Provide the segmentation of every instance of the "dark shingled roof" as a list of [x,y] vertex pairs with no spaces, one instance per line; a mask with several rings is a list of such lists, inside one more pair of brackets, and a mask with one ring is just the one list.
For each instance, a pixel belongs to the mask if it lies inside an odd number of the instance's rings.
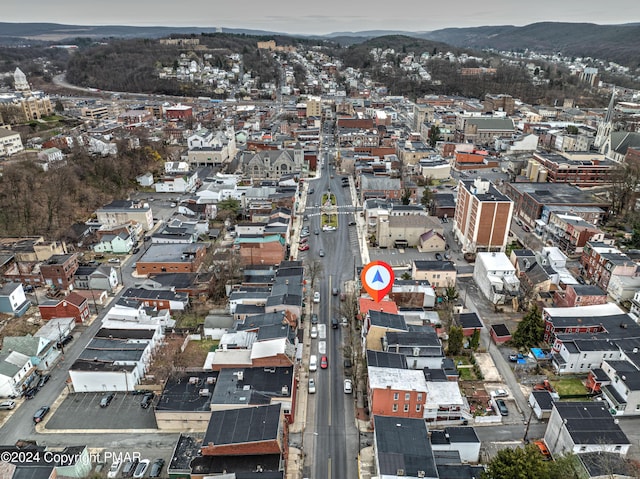
[[368,366],[402,369],[408,369],[406,361],[406,356],[402,354],[385,352],[372,350],[367,350],[367,362]]
[[464,329],[483,329],[483,324],[478,315],[474,312],[469,313],[463,313],[459,314],[459,322],[460,326]]
[[424,421],[419,419],[381,416],[374,416],[374,426],[379,466],[381,475],[396,475],[400,469],[407,476],[418,477],[418,471],[425,471],[425,477],[438,477],[434,458],[427,432],[427,427]]
[[630,444],[629,440],[609,412],[605,406],[597,402],[554,402],[554,406],[557,410],[562,420],[566,420],[566,428],[576,445],[589,444],[600,444],[623,445]]

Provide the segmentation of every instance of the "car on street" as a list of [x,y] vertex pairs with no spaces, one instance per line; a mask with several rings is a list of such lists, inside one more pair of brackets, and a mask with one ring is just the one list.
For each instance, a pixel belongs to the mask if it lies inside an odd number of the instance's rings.
[[315,313],[314,312],[311,316],[311,321],[312,325],[314,325],[318,323],[318,315]]
[[141,401],[140,406],[145,409],[149,408],[151,404],[152,405],[154,397],[155,397],[155,393],[151,392],[149,392],[144,395]]
[[301,238],[300,242],[299,242],[300,244],[304,244],[308,243],[308,237],[304,237],[306,238]]
[[49,380],[51,376],[49,375],[51,374],[43,374],[38,382],[38,386],[37,384],[38,389],[42,388]]
[[339,289],[335,287],[333,288],[332,289],[332,294],[333,296],[337,296],[339,293]]
[[323,249],[320,249],[318,252],[318,253],[320,257],[324,257],[325,255],[325,253]]
[[300,235],[301,238],[305,238],[311,235],[310,234],[307,230],[307,232],[301,232]]
[[522,229],[526,232],[528,233],[532,231],[531,230],[529,226],[527,225],[522,225]]
[[320,292],[315,292],[314,295],[313,302],[315,303],[319,303],[320,301]]
[[152,463],[149,475],[150,478],[155,478],[160,477],[161,472],[163,467],[165,463],[165,459],[159,458]]
[[438,261],[442,261],[443,259],[443,257],[441,253],[435,253],[435,259]]
[[106,393],[101,399],[99,405],[101,408],[105,408],[109,406],[115,395],[114,393]]
[[305,214],[303,217],[303,221],[308,221],[309,218],[308,215]]
[[60,340],[56,343],[56,347],[57,349],[61,349],[73,340],[73,336],[71,335],[66,335]]
[[505,402],[501,399],[497,399],[496,402],[497,407],[499,412],[502,416],[507,416],[509,413],[508,409]]
[[347,378],[345,379],[344,380],[344,393],[349,394],[350,394],[353,392],[352,385],[352,380],[348,378]]
[[351,221],[347,224],[350,226],[354,226],[356,225],[356,221],[352,221],[354,220]]
[[338,319],[334,317],[332,319],[332,328],[334,329],[338,329],[339,325]]
[[320,365],[321,369],[327,369],[328,367],[328,359],[326,355],[321,356],[321,360]]
[[0,402],[0,410],[10,410],[14,409],[16,404],[15,401],[11,400],[7,400],[7,401]]
[[337,228],[335,226],[331,225],[325,225],[322,227],[323,231],[336,231]]
[[27,399],[33,399],[38,392],[39,390],[37,386],[32,386],[24,391],[23,393],[23,397]]
[[316,339],[318,336],[318,329],[316,325],[312,325],[312,327],[310,331],[310,335],[312,339]]
[[135,254],[139,253],[140,249],[139,247],[135,247],[132,252],[134,254]]
[[49,412],[50,408],[49,406],[44,406],[40,408],[34,413],[33,420],[35,424],[42,422],[42,421],[47,414]]
[[301,244],[298,249],[300,250],[298,251],[306,251],[310,249],[310,246],[307,244]]
[[314,378],[309,378],[308,387],[308,392],[311,394],[315,394],[316,392],[316,387]]
[[314,231],[315,236],[316,235],[320,235],[318,234],[320,233],[318,228],[317,227]]
[[138,464],[135,469],[133,476],[134,478],[138,479],[143,478],[146,472],[148,467],[149,467],[150,461],[149,459],[142,459]]

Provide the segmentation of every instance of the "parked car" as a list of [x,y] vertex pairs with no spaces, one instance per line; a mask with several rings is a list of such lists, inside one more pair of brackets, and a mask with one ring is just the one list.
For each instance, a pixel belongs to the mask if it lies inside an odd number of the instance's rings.
[[49,406],[44,406],[40,408],[34,413],[33,420],[36,424],[41,422],[47,414],[49,412],[50,408]]
[[15,401],[11,400],[7,400],[7,401],[0,402],[0,410],[10,410],[14,409],[16,404]]
[[505,402],[501,399],[496,399],[496,404],[498,408],[499,413],[503,416],[507,416],[509,413],[508,409]]
[[347,379],[344,379],[344,393],[349,394],[351,394],[353,391],[352,387],[352,383],[351,379]]
[[309,378],[308,387],[308,392],[311,394],[315,394],[316,392],[316,387],[314,378],[310,377],[312,378]]
[[308,231],[306,232],[301,232],[300,236],[301,238],[305,238],[309,236],[310,235]]
[[[312,313],[311,318],[311,324],[314,325],[318,323],[318,315],[316,313]],[[317,293],[318,295],[320,294],[318,293]],[[315,294],[314,297],[315,299]]]
[[111,263],[116,264],[120,263],[120,259],[116,258],[112,258],[108,260],[108,263]]
[[38,389],[42,388],[49,380],[50,378],[50,374],[46,374],[42,375],[37,385]]
[[60,340],[56,343],[56,347],[57,349],[61,349],[68,344],[73,340],[73,336],[71,335],[66,335]]
[[136,457],[135,459],[126,461],[124,464],[122,471],[122,477],[127,478],[132,477],[138,464],[139,461]]
[[139,253],[140,249],[139,247],[135,247],[132,252],[134,254],[135,254]]
[[299,242],[300,244],[304,244],[308,243],[308,239],[306,236],[305,238],[301,238]]
[[149,475],[150,478],[156,478],[160,476],[163,467],[165,463],[165,459],[159,458],[152,463]]
[[339,323],[337,318],[333,317],[332,320],[332,328],[334,329],[338,329]]
[[312,339],[316,339],[318,336],[318,329],[316,325],[312,325],[312,327],[310,331],[310,335]]
[[153,402],[154,396],[155,398],[155,393],[151,392],[149,392],[144,395],[142,400],[140,404],[141,407],[145,409],[149,408],[149,407]]
[[493,391],[492,395],[495,397],[499,398],[500,397],[508,397],[508,395],[509,395],[507,391],[503,389],[498,389],[494,391]]
[[298,251],[306,251],[310,249],[309,245],[307,244],[301,244],[298,249],[300,250]]
[[545,460],[551,460],[551,454],[546,444],[543,440],[537,440],[539,441],[534,441],[534,443],[538,448],[542,454]]
[[439,261],[442,261],[443,259],[443,257],[441,253],[435,253],[435,259]]
[[350,359],[346,358],[348,359],[344,359],[343,365],[344,367],[344,369],[350,369],[352,367],[352,363]]
[[37,386],[33,386],[24,391],[23,396],[24,397],[27,399],[31,399],[37,394],[39,390]]
[[321,360],[320,365],[321,369],[327,369],[328,367],[328,359],[326,355],[321,356]]
[[101,399],[99,404],[101,408],[105,408],[109,406],[115,395],[114,393],[106,393]]
[[319,235],[319,229],[317,228],[314,229],[314,234],[317,235]]
[[145,474],[148,467],[149,467],[150,461],[149,459],[142,459],[138,464],[135,469],[133,476],[134,478],[138,479],[143,478]]
[[333,288],[332,289],[332,294],[333,296],[337,296],[339,293],[339,289],[335,287]]
[[355,226],[356,224],[356,222],[355,221],[351,221],[347,224],[350,226]]
[[320,301],[320,292],[315,292],[314,295],[313,302],[315,303],[319,303]]
[[324,257],[325,255],[325,253],[323,249],[320,249],[318,253],[320,257]]
[[120,460],[116,459],[112,464],[108,472],[107,473],[107,478],[111,479],[115,479],[118,475],[123,464],[124,463]]

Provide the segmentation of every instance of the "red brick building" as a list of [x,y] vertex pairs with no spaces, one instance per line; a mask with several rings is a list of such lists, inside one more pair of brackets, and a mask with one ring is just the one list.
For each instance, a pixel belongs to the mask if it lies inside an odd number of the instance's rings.
[[74,275],[79,266],[78,261],[78,255],[74,253],[72,254],[57,254],[52,256],[40,265],[40,270],[43,281],[46,285],[54,286],[61,290],[67,289],[73,282]]
[[556,291],[554,295],[554,303],[556,307],[564,307],[585,306],[599,304],[605,304],[607,301],[607,293],[597,286],[593,285],[568,285],[564,291]]
[[261,264],[268,265],[277,265],[285,259],[286,253],[286,246],[284,238],[279,235],[271,235],[264,237],[245,237],[237,238],[235,243],[239,250],[242,265],[257,265]]
[[423,370],[417,370],[373,367],[369,367],[369,401],[371,412],[371,418],[375,415],[417,418],[423,419],[424,415],[424,407],[427,402],[427,388]]
[[60,299],[51,299],[46,301],[39,305],[40,314],[43,320],[47,321],[51,319],[58,318],[73,317],[76,323],[83,323],[90,317],[89,301],[81,295],[75,292],[71,292],[70,294]]
[[613,247],[607,244],[599,242],[588,242],[584,248],[580,260],[586,278],[589,278],[591,282],[596,284],[606,291],[610,280],[613,275],[632,277],[637,275],[637,266],[630,257]]
[[280,404],[270,405],[219,411],[213,411],[203,442],[201,450],[203,456],[233,456],[277,454],[282,454],[286,448],[284,426],[284,418]]
[[179,104],[165,108],[165,118],[168,120],[185,120],[193,118],[193,110],[191,106]]

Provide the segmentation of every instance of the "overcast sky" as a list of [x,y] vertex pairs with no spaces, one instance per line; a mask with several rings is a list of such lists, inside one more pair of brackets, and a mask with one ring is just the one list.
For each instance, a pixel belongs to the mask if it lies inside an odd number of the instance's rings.
[[602,3],[585,0],[487,0],[483,2],[476,0],[433,1],[417,0],[323,0],[310,2],[289,0],[183,0],[175,1],[151,0],[30,0],[26,3],[11,0],[3,3],[0,22],[45,22],[81,25],[195,26],[258,29],[295,34],[322,34],[343,31],[385,30],[428,31],[442,28],[490,25],[524,25],[542,21],[587,22],[606,24],[640,22],[640,10],[637,0],[610,0]]

